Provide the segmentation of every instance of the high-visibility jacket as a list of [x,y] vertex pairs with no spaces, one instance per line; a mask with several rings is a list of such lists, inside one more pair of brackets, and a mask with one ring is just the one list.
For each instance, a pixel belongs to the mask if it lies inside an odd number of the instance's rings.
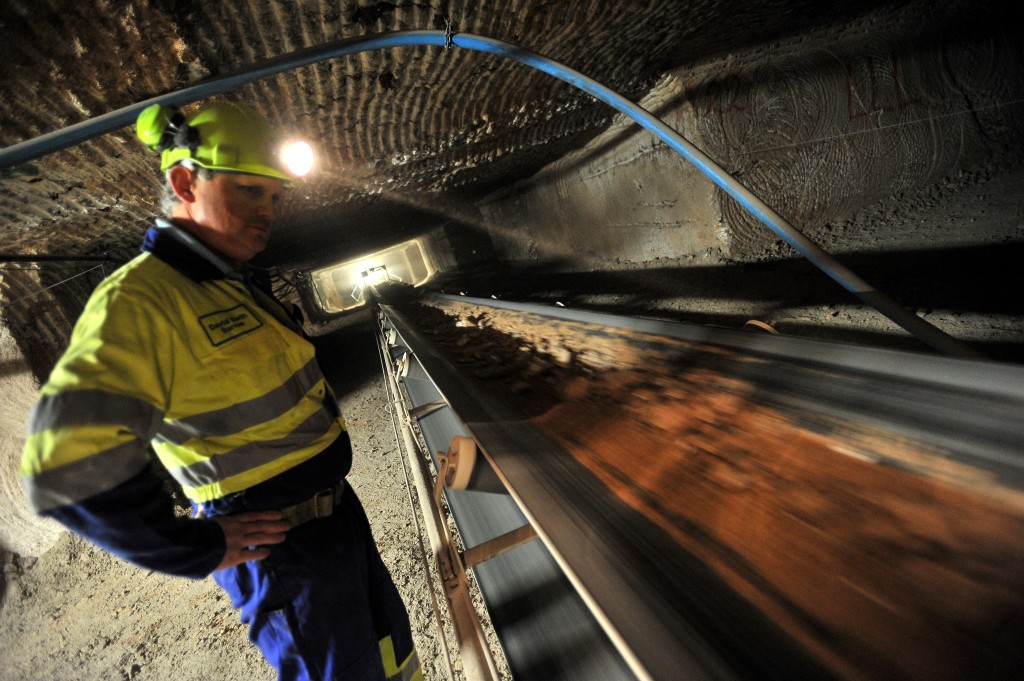
[[[121,497],[131,497],[150,464],[149,446],[196,505],[261,485],[306,463],[328,448],[345,428],[314,355],[314,348],[291,324],[281,307],[184,232],[165,221],[147,234],[148,250],[112,274],[93,293],[75,327],[68,350],[55,367],[32,414],[20,472],[34,507],[69,524],[106,547],[141,563],[130,545],[137,535],[109,540],[111,494],[122,488]],[[334,475],[347,473],[349,461],[328,466]],[[95,499],[101,499],[103,510],[97,517]],[[184,572],[202,572],[194,565]],[[68,523],[68,508],[76,516]]]

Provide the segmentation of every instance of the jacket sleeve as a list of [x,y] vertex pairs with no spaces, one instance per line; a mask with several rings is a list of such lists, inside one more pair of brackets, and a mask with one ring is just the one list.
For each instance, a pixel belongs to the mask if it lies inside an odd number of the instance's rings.
[[162,479],[148,467],[134,477],[110,490],[96,494],[81,501],[53,508],[42,513],[54,518],[70,529],[108,551],[142,567],[182,577],[199,578],[207,576],[217,567],[225,552],[224,536],[216,522],[206,519],[189,519],[176,516],[172,500],[163,487]]
[[69,347],[52,372],[29,419],[28,434],[22,458],[21,477],[35,511],[54,518],[105,549],[149,569],[190,577],[204,577],[220,562],[225,550],[223,534],[215,522],[175,517],[172,498],[152,468],[149,444],[162,422],[170,398],[175,370],[171,348],[177,334],[160,312],[160,307],[144,294],[126,289],[115,274],[96,290],[75,327]]

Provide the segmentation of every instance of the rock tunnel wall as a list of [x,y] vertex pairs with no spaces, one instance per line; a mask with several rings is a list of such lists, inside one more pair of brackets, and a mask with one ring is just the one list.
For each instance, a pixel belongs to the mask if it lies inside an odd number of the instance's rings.
[[[1024,130],[1024,51],[1018,42],[973,25],[969,17],[904,15],[872,18],[671,72],[641,101],[800,229],[810,231],[829,223],[840,223],[885,198],[926,188],[955,173],[993,160],[1019,168]],[[751,261],[791,254],[772,232],[655,138],[623,117],[584,149],[547,167],[535,176],[488,198],[482,205],[501,255],[511,261],[568,259],[567,269],[623,269],[718,259]]]
[[37,397],[38,385],[6,325],[0,320],[0,389],[4,398],[0,406],[0,513],[5,521],[0,526],[0,551],[7,550],[23,555],[38,556],[50,548],[60,535],[60,528],[55,522],[37,517],[30,508],[20,485],[18,470],[24,439],[25,425],[28,414]]
[[[5,301],[0,314],[0,394],[4,395],[0,409],[0,516],[5,520],[0,526],[0,550],[12,551],[20,555],[39,557],[60,537],[60,526],[53,521],[36,516],[27,504],[18,473],[28,414],[37,399],[39,386],[47,377],[66,347],[74,324],[80,314],[89,295],[112,266],[92,263],[48,263],[32,264],[10,263],[0,271],[0,296]],[[28,325],[20,320],[32,320]]]

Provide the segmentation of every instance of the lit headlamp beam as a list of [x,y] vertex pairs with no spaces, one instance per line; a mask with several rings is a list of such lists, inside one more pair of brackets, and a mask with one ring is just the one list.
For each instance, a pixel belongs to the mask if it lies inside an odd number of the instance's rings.
[[303,177],[309,173],[314,164],[314,153],[310,144],[304,140],[290,140],[282,146],[280,153],[281,158],[290,174],[296,177]]

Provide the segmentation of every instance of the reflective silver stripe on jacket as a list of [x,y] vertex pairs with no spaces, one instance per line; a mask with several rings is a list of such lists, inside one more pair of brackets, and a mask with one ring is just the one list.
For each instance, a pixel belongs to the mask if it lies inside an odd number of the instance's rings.
[[250,443],[203,461],[183,467],[169,468],[168,472],[181,484],[186,487],[200,487],[218,482],[235,475],[241,474],[299,450],[321,437],[331,429],[335,423],[335,418],[323,407],[317,411],[285,437],[275,440]]
[[230,435],[260,424],[270,422],[296,406],[323,376],[315,359],[311,359],[308,363],[277,388],[261,396],[220,409],[164,423],[159,427],[159,440],[180,445],[195,437],[200,439]]
[[145,441],[133,440],[74,462],[30,476],[22,477],[24,488],[35,510],[40,512],[81,501],[94,495],[109,491],[140,473],[151,462]]
[[30,413],[27,432],[32,435],[49,429],[90,425],[122,425],[128,428],[146,443],[153,438],[162,422],[164,412],[145,401],[99,389],[71,390],[51,395],[42,396]]

